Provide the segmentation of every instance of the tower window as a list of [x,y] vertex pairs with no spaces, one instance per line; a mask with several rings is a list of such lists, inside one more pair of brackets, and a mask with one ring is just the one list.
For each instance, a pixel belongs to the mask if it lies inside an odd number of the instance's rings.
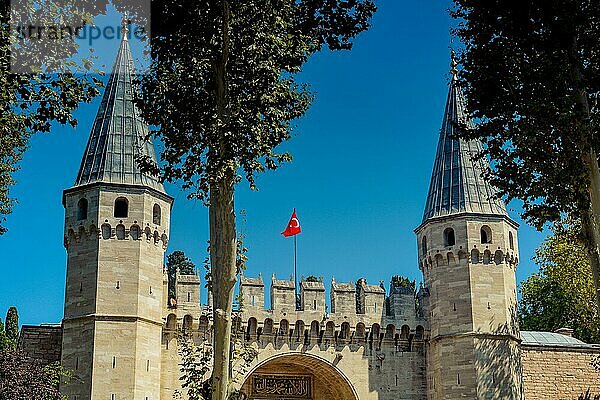
[[116,368],[116,358],[117,357],[113,356],[112,363],[112,367],[113,369]]
[[156,225],[161,225],[161,208],[158,204],[154,204],[153,209],[153,223]]
[[119,218],[127,218],[128,216],[128,201],[125,197],[120,197],[115,200],[114,215],[114,217]]
[[78,201],[77,208],[77,220],[79,221],[87,219],[88,215],[88,200],[84,198],[82,198]]
[[424,256],[427,254],[428,249],[427,240],[426,236],[423,236],[422,241],[422,252]]
[[454,230],[451,228],[446,228],[444,232],[444,242],[446,247],[450,246],[454,246],[456,242]]
[[317,300],[315,300],[317,299],[313,300],[313,307],[315,311],[317,308]]
[[485,225],[483,226],[482,226],[480,231],[481,239],[481,243],[483,244],[487,244],[492,243],[492,232],[489,226]]
[[509,246],[511,250],[514,250],[514,240],[512,232],[509,232]]

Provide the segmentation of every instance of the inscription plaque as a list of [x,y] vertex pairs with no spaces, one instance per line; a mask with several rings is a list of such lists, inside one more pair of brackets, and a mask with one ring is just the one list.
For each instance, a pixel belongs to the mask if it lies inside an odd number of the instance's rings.
[[266,375],[259,375],[253,375],[252,388],[252,398],[258,400],[281,400],[312,399],[312,376]]

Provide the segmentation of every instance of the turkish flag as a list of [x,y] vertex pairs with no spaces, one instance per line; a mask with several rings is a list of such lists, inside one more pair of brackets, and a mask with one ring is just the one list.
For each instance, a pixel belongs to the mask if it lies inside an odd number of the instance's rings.
[[286,228],[282,233],[285,237],[293,236],[299,234],[301,231],[300,224],[296,214],[296,210],[294,209],[293,213],[289,222]]

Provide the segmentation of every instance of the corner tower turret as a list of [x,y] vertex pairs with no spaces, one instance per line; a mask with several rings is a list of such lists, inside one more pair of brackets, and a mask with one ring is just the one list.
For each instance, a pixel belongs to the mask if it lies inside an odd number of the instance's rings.
[[140,156],[155,160],[154,145],[144,140],[149,131],[134,104],[134,70],[130,48],[125,31],[95,120],[75,185],[64,192],[63,201],[65,209],[65,246],[67,250],[67,272],[63,330],[62,365],[73,370],[82,380],[64,386],[62,390],[70,399],[85,400],[131,399],[136,400],[158,400],[160,392],[162,311],[164,304],[163,274],[164,254],[169,236],[170,212],[173,200],[155,177],[141,171],[137,162]]
[[486,160],[474,158],[483,149],[479,141],[467,141],[455,138],[456,129],[474,126],[466,117],[464,97],[456,79],[456,69],[453,61],[453,77],[450,87],[422,224],[415,230],[418,240],[419,265],[424,277],[426,304],[430,304],[425,316],[429,319],[430,337],[427,353],[428,399],[521,399],[521,392],[519,335],[516,313],[516,292],[515,269],[518,262],[517,224],[508,216],[503,201],[496,197],[497,190],[482,178],[482,174],[488,167]]

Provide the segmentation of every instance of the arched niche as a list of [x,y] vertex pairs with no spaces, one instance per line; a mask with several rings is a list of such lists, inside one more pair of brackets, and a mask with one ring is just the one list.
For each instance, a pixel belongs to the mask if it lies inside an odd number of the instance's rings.
[[271,383],[278,379],[289,382],[290,378],[294,380],[294,393],[290,393],[289,398],[297,398],[358,400],[357,393],[348,377],[336,366],[329,361],[318,356],[307,353],[285,353],[267,359],[257,364],[246,376],[241,388],[242,393],[250,400],[272,397],[267,393],[263,391],[272,385],[264,385],[269,378]]

